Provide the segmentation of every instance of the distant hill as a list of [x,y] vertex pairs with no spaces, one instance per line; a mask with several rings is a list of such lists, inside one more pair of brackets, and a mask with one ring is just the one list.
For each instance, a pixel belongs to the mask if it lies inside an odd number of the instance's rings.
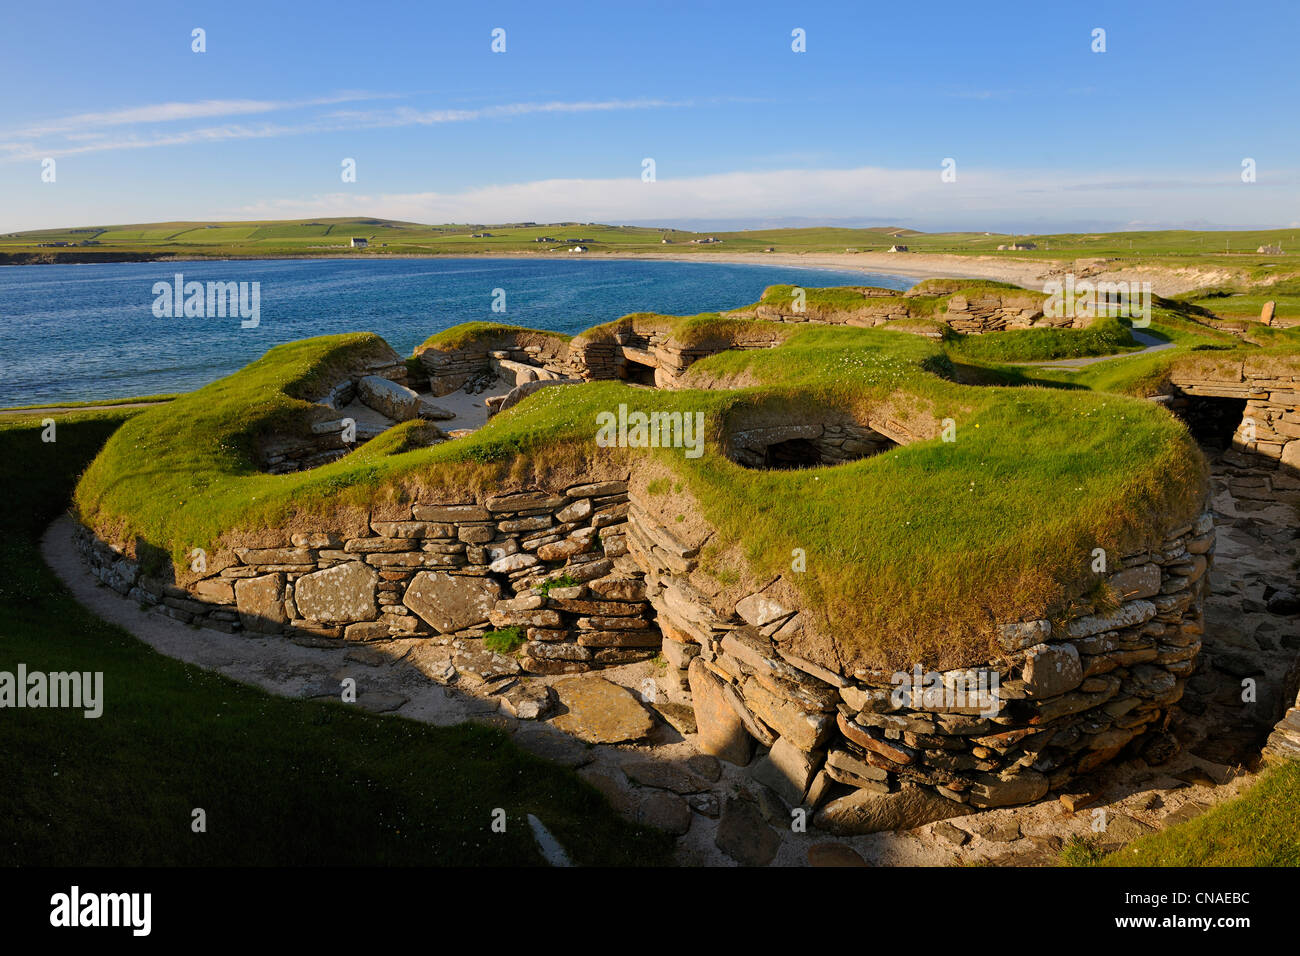
[[[1284,229],[1228,232],[1178,230],[1017,236],[988,232],[927,233],[901,226],[848,227],[822,226],[699,232],[680,228],[586,223],[425,224],[372,217],[343,217],[291,220],[138,223],[37,230],[0,234],[0,263],[118,261],[215,258],[273,258],[326,256],[523,254],[566,255],[578,244],[589,253],[879,253],[901,244],[912,253],[1012,256],[1022,258],[1071,261],[1081,258],[1123,264],[1197,265],[1246,270],[1274,267],[1290,272],[1300,230]],[[1011,249],[1013,243],[1030,248]]]

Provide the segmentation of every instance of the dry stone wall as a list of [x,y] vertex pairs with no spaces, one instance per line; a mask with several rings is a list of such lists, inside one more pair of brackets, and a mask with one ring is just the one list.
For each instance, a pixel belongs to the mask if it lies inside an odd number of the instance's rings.
[[664,388],[678,387],[682,376],[696,361],[723,351],[773,348],[780,344],[785,336],[752,329],[724,337],[686,344],[675,339],[670,330],[653,317],[641,318],[633,316],[620,322],[610,336],[592,340],[580,337],[572,342],[575,365],[580,368],[582,379],[589,380],[632,379],[631,371],[639,366],[653,371],[653,385]]
[[[821,306],[814,301],[806,302],[802,311],[796,311],[793,299],[789,304],[762,303],[752,309],[732,313],[776,322],[799,323],[807,322],[865,327],[875,327],[910,319],[931,319],[943,322],[956,331],[967,334],[1044,326],[1085,327],[1092,320],[1085,316],[1050,319],[1044,316],[1042,296],[1035,293],[993,290],[976,294],[951,294],[943,312],[931,313],[913,309],[909,301],[919,293],[917,289],[905,293],[869,287],[855,287],[852,291],[862,294],[862,302],[849,308]],[[920,286],[919,294],[942,294],[944,290],[929,290]],[[938,338],[938,331],[923,333]]]
[[581,370],[573,365],[568,344],[563,338],[528,332],[504,332],[499,335],[484,339],[454,349],[425,348],[417,351],[416,356],[428,375],[430,392],[435,396],[446,395],[466,387],[473,391],[479,391],[501,379],[513,387],[533,380],[581,378]]
[[522,669],[535,673],[570,673],[654,657],[660,641],[638,572],[623,556],[628,498],[626,481],[577,484],[557,493],[526,491],[471,500],[388,505],[356,527],[291,533],[266,532],[261,547],[220,550],[192,584],[177,586],[174,573],[155,578],[143,573],[135,557],[82,531],[81,548],[100,579],[121,593],[181,621],[224,631],[363,641],[422,636],[472,642],[494,629],[516,628],[525,639]]
[[[823,808],[824,823],[833,828],[847,816],[853,827],[899,825],[898,807],[906,808],[907,826],[978,809],[1031,802],[1137,747],[1156,763],[1173,742],[1164,732],[1201,647],[1202,605],[1215,541],[1210,513],[1125,558],[1108,582],[1122,601],[1113,610],[1090,609],[1064,621],[1037,620],[1007,624],[1000,637],[1003,654],[981,666],[935,675],[927,693],[898,693],[898,674],[825,668],[792,652],[793,639],[805,625],[803,612],[767,592],[752,594],[722,609],[695,586],[699,552],[633,503],[627,533],[628,550],[645,572],[646,593],[656,608],[671,679],[692,696],[702,750],[737,764],[747,764],[762,750],[752,772],[792,805],[818,806],[838,783],[853,791]],[[998,689],[991,702],[973,691],[991,685]]]
[[[1032,802],[1128,752],[1161,762],[1176,744],[1165,731],[1200,651],[1207,577],[1215,536],[1209,513],[1122,559],[1108,577],[1114,607],[1083,607],[1067,619],[1014,622],[1001,629],[999,655],[977,666],[930,676],[901,693],[898,674],[818,664],[794,651],[809,617],[773,586],[719,607],[721,588],[700,590],[699,550],[632,498],[624,479],[461,499],[385,505],[343,527],[264,535],[261,547],[221,549],[187,585],[142,573],[135,555],[81,532],[80,546],[100,580],[120,593],[184,622],[235,633],[363,642],[420,637],[455,647],[454,667],[486,681],[520,672],[564,675],[664,656],[669,691],[690,699],[702,751],[743,766],[791,805],[818,807],[829,829],[912,825],[977,809]],[[526,641],[516,656],[495,653],[483,645],[486,632],[510,628]]]
[[1189,397],[1227,398],[1245,400],[1244,414],[1233,437],[1233,446],[1277,463],[1293,475],[1300,474],[1300,363],[1293,361],[1270,361],[1266,359],[1256,362],[1239,360],[1228,362],[1208,360],[1199,364],[1175,369],[1171,374],[1171,384],[1175,390],[1167,404],[1176,412],[1185,408]]

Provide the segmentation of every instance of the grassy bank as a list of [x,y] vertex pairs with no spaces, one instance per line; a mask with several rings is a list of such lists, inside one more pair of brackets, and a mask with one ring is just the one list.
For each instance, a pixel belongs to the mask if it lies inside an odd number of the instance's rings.
[[1220,803],[1194,819],[1141,837],[1112,854],[1101,853],[1093,840],[1074,841],[1062,854],[1063,865],[1122,867],[1300,867],[1300,763],[1286,762],[1270,766],[1248,790],[1233,799]]
[[1142,348],[1132,335],[1129,326],[1114,318],[1098,319],[1086,329],[1055,329],[1051,328],[1012,330],[995,334],[967,335],[954,338],[947,343],[949,353],[958,359],[992,363],[1031,362],[1118,354]]
[[[208,865],[335,864],[536,865],[542,863],[524,819],[530,811],[542,819],[579,863],[652,866],[670,861],[671,838],[624,823],[598,794],[570,772],[524,754],[501,732],[474,725],[443,728],[366,714],[345,705],[284,700],[166,657],[81,609],[39,558],[36,542],[49,521],[64,509],[82,468],[132,413],[124,410],[60,416],[56,443],[42,443],[38,424],[0,424],[0,479],[9,497],[0,524],[0,669],[103,671],[104,715],[91,721],[70,710],[5,710],[0,721],[0,753],[5,753],[5,785],[0,788],[0,865]],[[490,831],[490,813],[499,806],[508,812],[505,834]],[[191,832],[192,809],[206,810],[207,833]]]
[[[1230,231],[1173,230],[1019,235],[983,232],[926,233],[900,226],[861,228],[822,227],[710,232],[651,227],[590,224],[425,224],[363,217],[312,220],[148,223],[41,230],[0,235],[0,263],[44,261],[110,261],[115,259],[281,257],[504,254],[566,257],[577,242],[592,252],[663,253],[698,255],[771,252],[788,254],[882,252],[901,242],[913,252],[1070,263],[1078,259],[1101,261],[1114,268],[1148,265],[1176,268],[1196,267],[1246,283],[1281,273],[1295,275],[1300,269],[1295,257],[1297,229]],[[1278,255],[1257,252],[1258,248],[1280,244],[1288,252]],[[998,250],[1013,243],[1032,243],[1034,249]],[[353,237],[367,240],[366,248],[351,248]],[[899,270],[906,271],[907,254],[898,254]]]
[[[871,666],[910,666],[918,660],[950,667],[987,659],[995,621],[1019,618],[1095,585],[1084,557],[1095,547],[1121,550],[1156,532],[1157,515],[1189,517],[1199,506],[1202,463],[1184,428],[1153,405],[1081,391],[982,388],[957,385],[942,346],[917,336],[886,330],[800,325],[778,348],[719,353],[692,366],[684,390],[657,391],[604,382],[542,390],[469,437],[429,448],[411,448],[412,425],[396,427],[335,464],[278,477],[259,473],[253,452],[258,432],[304,420],[313,408],[297,396],[319,393],[331,367],[354,351],[381,347],[373,336],[333,336],[280,346],[239,373],[129,420],[92,465],[75,493],[80,513],[106,535],[179,559],[193,547],[215,548],[227,532],[273,527],[333,512],[339,505],[507,487],[580,474],[595,460],[634,471],[647,455],[681,478],[718,534],[715,548],[741,548],[745,581],[767,580],[788,570],[792,549],[805,549],[808,571],[790,576],[837,645],[824,656]],[[886,454],[840,466],[791,471],[749,471],[724,457],[721,441],[730,427],[742,427],[755,408],[781,423],[837,412],[864,422],[896,422],[919,440]],[[601,449],[595,445],[596,415],[622,405],[637,409],[703,413],[709,437],[702,457],[690,460],[674,449]],[[955,422],[957,441],[940,440],[944,419]],[[858,621],[848,633],[829,622]],[[705,561],[729,560],[714,552]]]

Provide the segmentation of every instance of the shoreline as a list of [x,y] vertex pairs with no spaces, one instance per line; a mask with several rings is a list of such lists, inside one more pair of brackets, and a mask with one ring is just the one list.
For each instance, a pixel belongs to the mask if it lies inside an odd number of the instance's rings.
[[[888,275],[918,281],[933,278],[963,278],[999,281],[1042,292],[1045,282],[1073,271],[1076,276],[1097,281],[1149,283],[1155,295],[1172,296],[1233,280],[1231,271],[1219,268],[1136,266],[1106,269],[1093,262],[1085,264],[1075,260],[1037,259],[916,252],[899,253],[877,252],[856,253],[832,252],[785,253],[739,252],[703,252],[691,253],[650,251],[632,252],[596,251],[580,255],[583,260],[634,260],[756,265]],[[84,265],[130,263],[149,263],[339,260],[346,261],[468,259],[509,259],[533,261],[550,258],[572,260],[571,254],[514,252],[440,253],[386,253],[209,257],[205,256],[162,255],[156,258],[143,254],[123,253],[120,258],[100,258],[87,262],[51,262],[5,263],[1,265]]]

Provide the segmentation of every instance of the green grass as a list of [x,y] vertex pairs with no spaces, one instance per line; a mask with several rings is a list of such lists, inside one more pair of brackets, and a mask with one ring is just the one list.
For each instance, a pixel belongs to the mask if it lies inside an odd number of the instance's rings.
[[1086,329],[1059,329],[1051,328],[1011,330],[995,334],[965,335],[954,338],[947,343],[949,354],[960,359],[992,363],[1045,361],[1072,358],[1118,354],[1142,348],[1132,335],[1128,325],[1115,318],[1097,319]]
[[[979,232],[925,233],[899,226],[850,229],[824,227],[698,233],[666,228],[568,224],[419,224],[359,216],[318,220],[131,224],[31,231],[0,235],[0,261],[51,260],[189,257],[193,258],[410,255],[567,255],[533,240],[544,235],[560,239],[583,239],[591,252],[663,253],[698,255],[775,252],[793,254],[811,253],[882,252],[901,239],[915,253],[1003,257],[1008,259],[1073,263],[1076,259],[1095,260],[1115,269],[1138,265],[1178,269],[1202,269],[1212,276],[1223,277],[1239,292],[1265,279],[1300,275],[1300,230],[1198,231],[1178,230],[1018,235]],[[68,249],[38,248],[41,242],[90,240],[100,245]],[[1259,315],[1254,303],[1229,303],[1230,315]],[[1034,241],[1036,250],[1008,252],[996,248],[1014,241]],[[1258,247],[1280,243],[1285,252],[1279,256],[1256,253]],[[351,250],[348,241],[354,236],[370,239],[369,249]],[[691,240],[711,236],[723,240],[719,243],[694,245]],[[899,270],[906,270],[908,254],[899,254]],[[1279,301],[1279,308],[1291,311],[1296,303]],[[486,230],[492,237],[474,239]]]
[[31,405],[10,406],[0,409],[0,411],[30,411],[35,413],[44,409],[57,408],[83,408],[125,405],[139,403],[160,403],[169,401],[177,397],[177,393],[80,401],[61,402]]
[[522,334],[532,338],[552,338],[566,343],[571,337],[562,333],[533,330],[525,327],[482,321],[474,321],[457,325],[432,335],[415,349],[416,353],[429,349],[451,350],[464,348],[476,344],[497,342],[510,336]]
[[515,626],[491,631],[486,633],[483,638],[483,644],[484,648],[495,653],[508,655],[512,654],[525,644],[527,640],[522,627]]
[[[549,475],[656,466],[671,472],[719,533],[704,561],[721,566],[741,555],[745,580],[764,581],[784,572],[836,642],[835,654],[851,664],[959,666],[988,658],[995,621],[1020,618],[1092,584],[1085,556],[1095,547],[1122,550],[1150,534],[1154,514],[1193,515],[1204,478],[1202,461],[1184,427],[1152,404],[1082,391],[962,386],[950,381],[951,363],[938,343],[886,329],[798,326],[779,348],[724,352],[692,365],[683,390],[655,391],[606,381],[542,390],[468,437],[430,448],[411,447],[412,423],[395,427],[338,462],[303,473],[275,476],[258,473],[252,451],[260,430],[300,427],[312,408],[295,396],[316,394],[350,353],[380,348],[373,336],[331,336],[278,347],[242,371],[127,422],[88,470],[75,495],[80,514],[108,537],[135,543],[144,558],[181,557],[195,547],[219,549],[222,535],[327,515],[342,505],[546,483]],[[748,423],[756,415],[778,422],[827,413],[905,423],[925,439],[886,454],[837,467],[787,472],[748,471],[723,457],[719,441],[729,422]],[[703,412],[709,436],[702,458],[688,459],[674,449],[602,449],[595,446],[595,416],[622,404],[645,411]],[[807,553],[808,571],[790,575],[789,556],[796,547]],[[939,441],[940,422],[949,417],[959,423],[956,443]],[[855,620],[851,631],[830,623]]]
[[543,596],[548,596],[551,590],[558,588],[567,588],[576,586],[579,582],[566,573],[554,578],[549,579],[543,582],[537,589]]
[[1111,867],[1300,867],[1300,763],[1286,762],[1270,766],[1248,790],[1236,797],[1215,806],[1194,819],[1141,837],[1119,850],[1105,855],[1077,850],[1062,855],[1063,865],[1097,865]]
[[[0,722],[0,752],[5,755],[5,784],[0,789],[0,865],[542,865],[524,815],[536,813],[580,864],[656,866],[670,862],[671,838],[623,822],[599,794],[569,771],[524,754],[500,731],[472,724],[443,728],[364,713],[344,704],[284,700],[156,653],[133,637],[82,610],[40,560],[36,544],[47,523],[63,509],[82,468],[131,413],[119,411],[61,416],[57,443],[41,443],[39,425],[0,423],[0,471],[9,505],[0,516],[0,669],[11,671],[22,661],[31,670],[104,672],[104,716],[90,721],[69,710],[6,710]],[[499,806],[508,814],[505,834],[491,831],[491,813]],[[207,833],[191,832],[192,809],[206,810]]]

